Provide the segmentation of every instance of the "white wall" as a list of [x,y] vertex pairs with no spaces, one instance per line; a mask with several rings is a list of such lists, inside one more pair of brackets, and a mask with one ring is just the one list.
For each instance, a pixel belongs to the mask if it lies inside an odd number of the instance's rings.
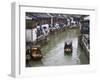
[[32,35],[32,30],[30,29],[26,29],[26,42],[31,42],[32,41],[32,37],[31,39]]
[[10,72],[11,68],[10,70],[11,64],[11,2],[16,1],[22,1],[27,2],[27,1],[32,3],[33,1],[33,5],[39,5],[43,6],[41,5],[52,6],[60,6],[65,7],[69,5],[76,6],[74,5],[79,6],[87,6],[88,9],[89,6],[93,6],[97,8],[98,9],[97,14],[97,20],[96,20],[98,24],[95,26],[96,28],[94,31],[94,33],[97,35],[92,35],[96,38],[93,39],[94,43],[94,47],[96,51],[94,52],[97,52],[93,54],[96,54],[97,60],[97,72],[95,73],[91,72],[91,73],[84,74],[86,73],[75,74],[71,74],[65,75],[67,74],[62,75],[50,76],[51,75],[45,76],[36,76],[32,78],[33,77],[29,78],[25,78],[21,80],[100,80],[99,73],[100,75],[100,50],[99,52],[100,46],[99,47],[100,41],[100,35],[99,37],[100,31],[100,0],[1,0],[0,3],[0,11],[1,9],[0,14],[0,39],[1,37],[0,42],[0,64],[1,62],[0,67],[0,80],[13,80],[13,78],[11,77],[9,77],[11,70]]

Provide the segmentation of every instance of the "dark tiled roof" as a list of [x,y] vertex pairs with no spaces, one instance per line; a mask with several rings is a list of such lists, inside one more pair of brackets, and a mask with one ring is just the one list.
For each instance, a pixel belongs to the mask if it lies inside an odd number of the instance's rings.
[[59,18],[64,19],[65,17],[64,18],[63,14],[49,14],[56,18]]
[[48,14],[44,13],[34,13],[33,12],[32,17],[43,18],[51,18]]

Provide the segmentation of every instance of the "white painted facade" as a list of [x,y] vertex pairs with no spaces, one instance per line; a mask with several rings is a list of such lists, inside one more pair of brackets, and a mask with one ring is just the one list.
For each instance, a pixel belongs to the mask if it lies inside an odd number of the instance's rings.
[[37,29],[36,28],[34,29],[26,29],[26,42],[34,42],[36,40],[37,36],[36,31],[37,33]]

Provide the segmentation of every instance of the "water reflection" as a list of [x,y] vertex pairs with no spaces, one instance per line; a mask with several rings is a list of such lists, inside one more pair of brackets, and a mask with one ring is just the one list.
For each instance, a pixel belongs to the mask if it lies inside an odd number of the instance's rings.
[[[42,54],[44,55],[43,59],[40,61],[31,61],[30,63],[31,65],[29,66],[51,66],[64,65],[68,65],[83,64],[88,64],[88,62],[87,58],[84,54],[84,51],[81,49],[80,48],[78,44],[78,39],[79,33],[78,29],[72,29],[70,30],[65,31],[67,32],[63,32],[53,35],[52,34],[49,38],[50,40],[47,45],[43,46],[41,50],[42,50]],[[72,55],[64,55],[64,42],[67,40],[71,40],[72,42],[73,50]]]

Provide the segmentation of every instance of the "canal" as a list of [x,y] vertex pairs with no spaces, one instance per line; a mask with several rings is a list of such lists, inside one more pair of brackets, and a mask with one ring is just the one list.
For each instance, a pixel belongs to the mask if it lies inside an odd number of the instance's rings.
[[[41,61],[30,61],[28,65],[29,66],[33,67],[46,66],[53,66],[68,65],[76,65],[85,64],[89,64],[89,62],[88,58],[85,53],[83,49],[78,45],[78,37],[80,34],[79,30],[77,29],[68,29],[68,30],[61,32],[54,34],[56,35],[51,35],[49,36],[49,40],[47,44],[43,46],[42,46],[41,50],[43,55],[43,57]],[[68,40],[72,41],[73,50],[72,55],[64,55],[64,45],[65,41],[70,41]]]

